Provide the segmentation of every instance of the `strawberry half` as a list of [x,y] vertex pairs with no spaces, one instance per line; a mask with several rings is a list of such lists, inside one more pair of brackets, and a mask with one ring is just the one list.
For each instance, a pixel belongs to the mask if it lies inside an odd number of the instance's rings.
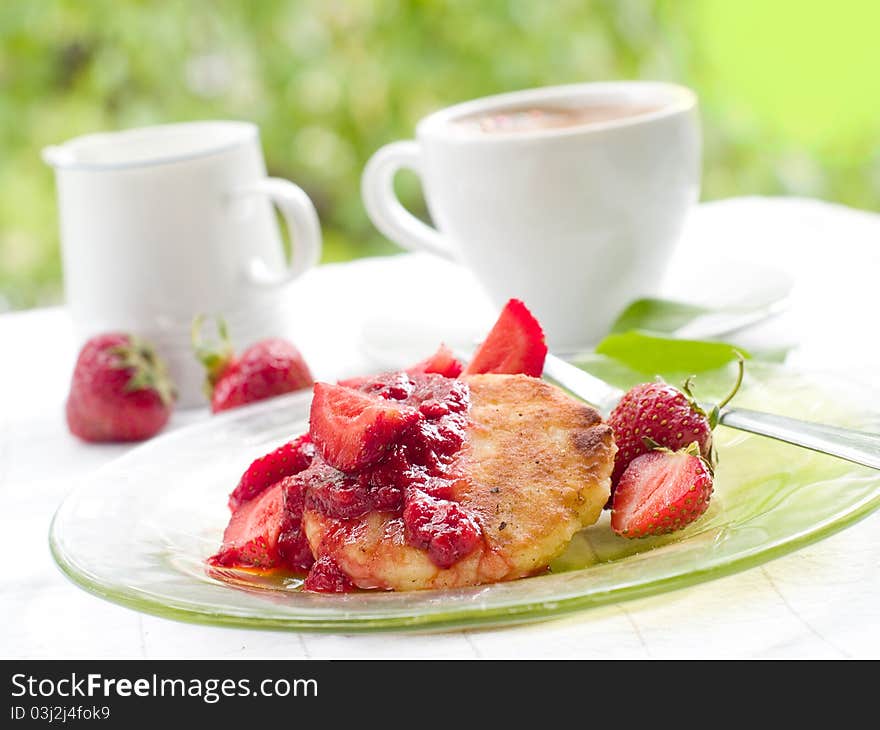
[[611,527],[619,535],[629,538],[637,538],[674,532],[693,522],[707,510],[713,490],[713,476],[710,466],[699,455],[699,446],[695,441],[685,449],[674,452],[664,449],[655,450],[634,459],[625,470],[614,493],[612,506]]
[[319,382],[315,384],[310,414],[310,435],[325,461],[342,471],[356,471],[376,461],[404,430],[422,418],[417,409],[401,405],[396,401],[369,395],[347,387]]
[[224,532],[222,545],[218,553],[208,559],[208,564],[217,567],[257,569],[264,571],[283,569],[295,571],[307,571],[314,561],[310,548],[301,527],[306,481],[296,474],[282,479],[256,497],[240,505],[233,514]]
[[457,378],[462,372],[464,368],[463,364],[455,357],[451,349],[442,343],[438,350],[432,355],[407,369],[406,373],[413,374],[433,373],[442,375],[448,378]]
[[282,483],[278,483],[256,498],[242,504],[233,514],[224,532],[221,550],[207,561],[210,565],[220,567],[239,567],[266,570],[278,567],[279,557],[277,547],[278,539],[283,527],[284,515],[284,487]]
[[229,507],[233,512],[242,504],[254,498],[285,477],[301,472],[310,465],[316,450],[307,433],[252,462],[229,497]]
[[505,306],[488,335],[464,371],[465,375],[488,373],[511,374],[524,374],[539,378],[542,372],[547,351],[543,330],[537,320],[519,299],[510,299]]

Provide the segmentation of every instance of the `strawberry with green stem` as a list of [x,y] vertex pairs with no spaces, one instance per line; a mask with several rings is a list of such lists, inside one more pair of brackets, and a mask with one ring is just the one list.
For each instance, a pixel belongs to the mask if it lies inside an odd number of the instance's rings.
[[211,345],[204,343],[200,335],[204,317],[200,316],[193,321],[192,340],[196,356],[204,366],[206,371],[205,390],[214,413],[279,395],[310,387],[314,381],[306,362],[297,348],[286,340],[279,338],[270,338],[259,341],[245,349],[240,356],[236,355],[229,338],[225,322],[221,319],[217,320],[219,343]]
[[115,442],[138,441],[151,437],[165,426],[172,411],[175,391],[163,361],[147,341],[126,333],[108,333],[91,338],[83,347],[76,362],[66,406],[66,416],[69,429],[75,436],[89,442]]
[[612,496],[605,507],[610,507],[615,489],[630,462],[658,446],[677,451],[695,442],[700,454],[713,469],[717,462],[717,456],[713,444],[713,430],[717,426],[721,409],[731,401],[741,386],[744,373],[744,358],[738,355],[738,374],[734,386],[724,399],[707,410],[698,404],[692,392],[692,378],[687,378],[681,390],[661,381],[636,385],[623,396],[609,417],[608,422],[613,428],[618,450],[612,475]]

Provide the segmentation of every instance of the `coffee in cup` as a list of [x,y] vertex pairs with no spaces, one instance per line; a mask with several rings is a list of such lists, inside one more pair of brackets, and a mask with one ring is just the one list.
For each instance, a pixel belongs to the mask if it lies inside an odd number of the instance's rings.
[[658,107],[638,105],[610,104],[595,104],[570,107],[528,107],[486,112],[463,117],[450,122],[464,134],[513,134],[544,129],[561,129],[617,120],[657,111]]

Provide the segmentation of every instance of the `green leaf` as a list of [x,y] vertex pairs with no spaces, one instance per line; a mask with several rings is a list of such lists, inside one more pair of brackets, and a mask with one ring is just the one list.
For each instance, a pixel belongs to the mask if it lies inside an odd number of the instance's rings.
[[612,334],[605,338],[596,348],[596,352],[614,359],[639,372],[651,375],[662,373],[677,372],[697,373],[717,369],[730,362],[737,360],[739,354],[746,358],[751,357],[748,353],[728,343],[673,339],[648,334],[636,331]]
[[628,332],[634,330],[646,330],[658,333],[670,334],[699,317],[715,311],[707,308],[675,301],[656,298],[644,298],[632,302],[622,312],[612,326],[610,332],[614,334]]

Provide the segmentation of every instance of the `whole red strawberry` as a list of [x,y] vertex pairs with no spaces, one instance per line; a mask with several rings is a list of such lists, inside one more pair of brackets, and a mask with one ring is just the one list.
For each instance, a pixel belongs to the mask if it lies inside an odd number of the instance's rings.
[[288,341],[280,338],[264,339],[250,346],[239,357],[234,353],[224,323],[219,320],[220,350],[203,345],[200,338],[201,318],[196,318],[193,327],[193,342],[197,357],[204,365],[207,373],[205,390],[214,413],[309,387],[315,382],[307,365],[299,350]]
[[629,538],[637,538],[673,532],[686,526],[706,512],[713,489],[714,480],[711,467],[699,454],[699,445],[694,441],[684,449],[675,452],[661,448],[639,456],[628,465],[621,477],[613,497],[611,527],[617,534]]
[[[674,451],[679,450],[694,442],[698,445],[700,455],[714,468],[716,461],[713,445],[713,429],[717,425],[720,409],[732,399],[741,385],[743,374],[743,361],[740,357],[738,377],[733,389],[723,401],[707,411],[698,405],[690,389],[690,379],[686,382],[681,390],[663,382],[646,383],[635,386],[624,395],[609,416],[608,423],[612,426],[618,450],[612,475],[612,496],[623,473],[632,460],[650,451],[658,445]],[[606,507],[612,506],[610,498]]]
[[131,335],[122,333],[108,333],[91,338],[83,347],[76,362],[66,406],[66,419],[71,433],[88,442],[123,442],[144,440],[154,435],[168,422],[172,409],[174,390],[163,363],[149,344]]

